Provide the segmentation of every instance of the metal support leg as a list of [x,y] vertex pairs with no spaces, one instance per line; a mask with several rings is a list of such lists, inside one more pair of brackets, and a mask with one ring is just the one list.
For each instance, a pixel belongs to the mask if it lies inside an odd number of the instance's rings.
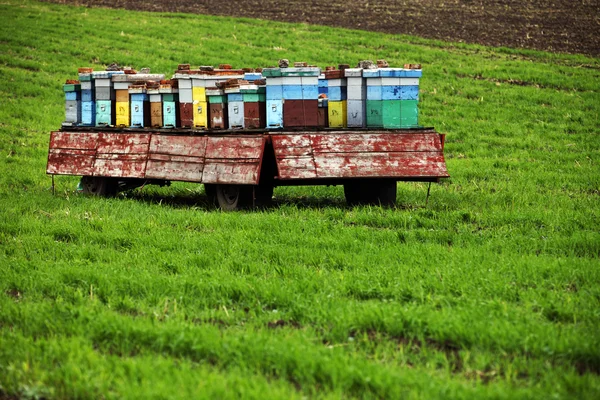
[[425,207],[427,207],[428,203],[428,198],[429,200],[431,186],[432,182],[429,182],[428,190],[427,191],[426,202]]

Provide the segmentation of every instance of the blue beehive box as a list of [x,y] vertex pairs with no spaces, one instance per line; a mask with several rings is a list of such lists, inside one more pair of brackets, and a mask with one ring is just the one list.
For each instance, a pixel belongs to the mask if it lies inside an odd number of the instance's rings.
[[419,86],[400,86],[400,99],[403,100],[418,100],[419,90]]
[[327,94],[328,92],[328,88],[327,79],[324,78],[324,75],[321,75],[318,80],[318,94]]
[[266,105],[266,120],[267,128],[273,129],[282,128],[283,126],[283,100],[267,100]]
[[367,100],[382,100],[382,87],[380,86],[367,86]]
[[400,100],[401,92],[401,87],[399,86],[381,86],[381,99],[384,100]]
[[303,99],[302,94],[302,85],[283,85],[282,89],[283,93],[283,99],[286,100],[301,100]]
[[147,104],[148,106],[148,95],[145,93],[130,93],[131,117],[131,128],[142,128],[148,125],[145,123]]
[[82,111],[81,112],[81,124],[84,126],[95,126],[96,108],[94,101],[82,101],[81,106]]

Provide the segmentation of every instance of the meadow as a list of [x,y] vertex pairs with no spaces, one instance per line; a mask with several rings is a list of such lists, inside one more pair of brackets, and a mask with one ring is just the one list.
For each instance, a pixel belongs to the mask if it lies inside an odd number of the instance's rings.
[[[0,3],[0,399],[153,398],[507,398],[599,398],[600,382],[600,58],[442,42],[412,37],[246,19],[86,8],[15,0]],[[420,122],[447,134],[445,153],[451,178],[433,186],[426,206],[426,183],[400,183],[395,208],[345,206],[342,187],[276,187],[274,208],[226,213],[209,204],[201,185],[178,183],[166,188],[148,187],[105,200],[76,193],[78,177],[56,177],[56,194],[45,171],[49,132],[59,128],[64,116],[63,83],[85,65],[100,69],[113,62],[170,74],[181,62],[202,65],[229,63],[235,67],[275,65],[279,58],[329,65],[384,58],[393,66],[422,63]]]

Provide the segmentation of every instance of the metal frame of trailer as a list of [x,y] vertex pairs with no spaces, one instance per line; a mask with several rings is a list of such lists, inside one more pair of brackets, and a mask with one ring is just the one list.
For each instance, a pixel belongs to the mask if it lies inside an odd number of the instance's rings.
[[97,195],[112,195],[119,191],[150,184],[166,184],[171,181],[204,183],[207,195],[226,211],[246,206],[264,204],[271,200],[274,187],[296,185],[343,185],[346,198],[349,204],[365,203],[391,205],[396,201],[396,181],[436,182],[449,176],[443,155],[445,135],[438,133],[432,128],[421,128],[401,130],[367,130],[363,129],[327,130],[281,130],[207,131],[183,129],[131,129],[76,127],[63,126],[61,130],[52,132],[50,138],[47,173],[51,175],[81,175],[84,192]]

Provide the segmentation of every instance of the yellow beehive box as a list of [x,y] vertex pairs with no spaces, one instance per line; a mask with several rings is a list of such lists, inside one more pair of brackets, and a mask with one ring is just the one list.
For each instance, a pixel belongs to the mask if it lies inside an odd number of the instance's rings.
[[193,101],[203,102],[207,102],[206,93],[206,89],[203,87],[193,87],[192,90],[192,95]]
[[[208,127],[208,103],[205,101],[193,101],[193,122],[195,127],[206,128]],[[203,88],[197,88],[200,89],[205,89]]]
[[116,104],[116,126],[130,126],[130,102],[121,102],[117,101]]
[[328,113],[329,127],[336,128],[341,128],[339,127],[347,128],[347,100],[337,101],[333,101],[329,100],[328,103]]

